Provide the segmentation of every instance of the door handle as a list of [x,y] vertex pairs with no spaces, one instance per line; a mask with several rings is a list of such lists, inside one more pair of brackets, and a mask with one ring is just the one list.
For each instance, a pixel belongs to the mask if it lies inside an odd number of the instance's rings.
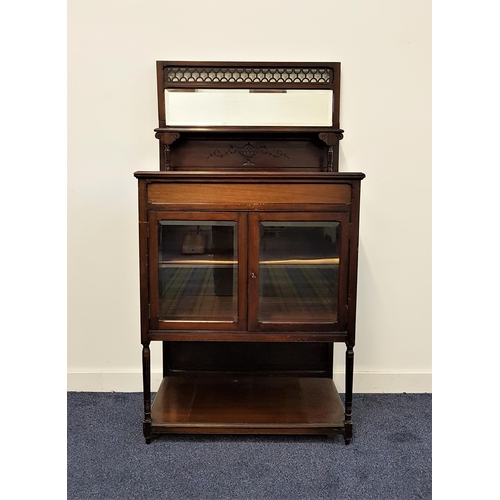
[[254,279],[258,278],[257,277],[254,271],[251,271],[250,277]]

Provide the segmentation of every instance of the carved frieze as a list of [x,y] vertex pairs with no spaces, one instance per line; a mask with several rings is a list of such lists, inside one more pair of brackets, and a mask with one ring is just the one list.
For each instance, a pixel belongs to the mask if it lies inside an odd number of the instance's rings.
[[251,142],[247,142],[244,146],[238,148],[232,145],[229,145],[228,149],[222,152],[220,149],[216,149],[207,156],[207,160],[214,157],[219,158],[223,158],[230,155],[239,154],[246,160],[241,166],[255,166],[251,159],[260,154],[270,156],[274,158],[282,158],[290,161],[290,157],[286,153],[279,149],[274,151],[269,149],[267,145],[255,146]]

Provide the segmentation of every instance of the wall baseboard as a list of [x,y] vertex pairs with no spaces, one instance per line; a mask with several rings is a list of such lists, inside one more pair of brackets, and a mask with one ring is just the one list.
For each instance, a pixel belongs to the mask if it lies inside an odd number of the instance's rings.
[[[354,372],[354,393],[432,393],[432,374],[428,372]],[[142,372],[109,372],[103,371],[89,372],[67,372],[67,391],[72,392],[142,392]],[[152,372],[151,381],[152,391],[156,391],[162,379],[162,372]],[[339,392],[344,392],[344,373],[334,373],[334,379]]]

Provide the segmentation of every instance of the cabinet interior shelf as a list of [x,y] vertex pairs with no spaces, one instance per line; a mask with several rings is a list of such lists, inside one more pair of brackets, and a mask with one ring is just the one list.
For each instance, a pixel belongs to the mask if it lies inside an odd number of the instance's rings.
[[[162,261],[158,262],[160,267],[178,267],[180,266],[191,267],[222,266],[232,266],[238,264],[237,260],[200,259],[198,259],[176,259]],[[259,261],[259,265],[298,265],[302,266],[307,265],[339,265],[339,258],[324,258],[310,259],[292,259],[270,260],[263,260]]]
[[257,429],[261,432],[271,434],[332,434],[343,431],[344,407],[332,379],[308,377],[204,376],[166,376],[162,381],[152,406],[152,426],[155,433],[251,433]]

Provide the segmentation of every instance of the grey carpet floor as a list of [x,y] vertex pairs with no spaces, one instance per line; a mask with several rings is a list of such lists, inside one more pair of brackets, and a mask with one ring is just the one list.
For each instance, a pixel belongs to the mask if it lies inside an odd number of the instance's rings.
[[353,405],[354,437],[348,447],[340,436],[332,441],[322,437],[238,436],[162,436],[146,446],[142,433],[142,393],[99,393],[69,392],[68,397],[68,500],[130,500],[135,499],[158,500],[236,500],[411,499],[431,499],[431,412],[432,400],[430,394],[355,394]]

